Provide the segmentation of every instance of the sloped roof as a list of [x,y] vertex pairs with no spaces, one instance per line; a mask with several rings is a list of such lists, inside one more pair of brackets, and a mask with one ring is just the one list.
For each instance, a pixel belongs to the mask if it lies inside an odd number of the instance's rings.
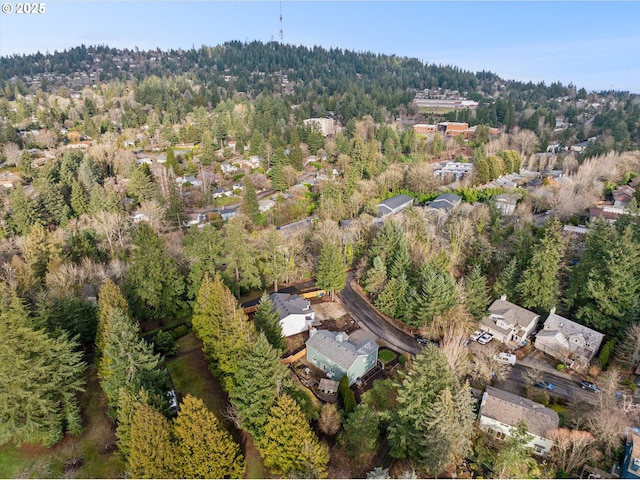
[[[373,351],[378,349],[378,346],[374,340],[368,339],[357,346],[348,340],[348,336],[343,332],[333,332],[326,330],[318,330],[310,336],[306,343],[307,346],[312,348],[341,367],[344,371],[348,371],[358,357],[367,355]],[[339,341],[340,337],[345,340]]]
[[391,213],[395,209],[409,202],[413,203],[413,198],[405,194],[401,194],[390,198],[378,204],[378,213],[381,215]]
[[311,311],[310,302],[297,295],[282,293],[272,293],[269,297],[274,306],[275,309],[278,313],[280,321],[281,320],[292,314],[300,314],[305,315]]
[[489,309],[490,314],[503,317],[507,323],[528,329],[536,320],[539,316],[537,314],[517,305],[502,299],[498,299],[493,302]]
[[487,385],[483,398],[480,414],[484,416],[514,427],[522,420],[527,424],[528,432],[547,439],[549,430],[557,429],[559,425],[559,418],[557,413],[553,410],[541,404],[511,393],[488,386]]
[[[598,349],[605,335],[578,323],[565,318],[555,313],[551,313],[544,323],[542,331],[538,333],[538,337],[542,336],[552,336],[557,339],[560,339],[560,334],[565,340],[578,335],[584,338],[587,350],[594,351]],[[567,347],[574,351],[580,350],[579,346],[567,341],[558,340],[562,345]],[[583,354],[586,352],[576,352]]]
[[435,209],[443,210],[448,212],[457,204],[462,200],[460,196],[452,193],[449,193],[438,196],[429,206],[430,208]]

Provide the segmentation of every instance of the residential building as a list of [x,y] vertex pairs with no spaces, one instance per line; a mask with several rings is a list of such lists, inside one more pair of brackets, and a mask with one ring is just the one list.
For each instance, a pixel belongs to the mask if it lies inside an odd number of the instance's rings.
[[491,333],[496,339],[502,343],[514,342],[516,346],[524,345],[528,336],[534,329],[539,318],[539,315],[506,300],[506,295],[502,295],[501,298],[493,302],[489,308],[489,316],[482,318],[480,325],[481,330]]
[[625,449],[625,453],[622,464],[620,474],[620,478],[625,479],[640,479],[640,430],[636,428],[628,428],[626,434]]
[[377,365],[378,345],[374,340],[369,339],[359,344],[352,343],[345,332],[333,332],[326,330],[311,329],[309,338],[306,343],[306,360],[323,370],[328,378],[338,381],[347,374],[350,386],[356,382]]
[[504,216],[508,216],[513,215],[518,201],[520,198],[520,196],[509,194],[500,194],[494,197],[495,204],[499,210]]
[[272,293],[269,297],[274,306],[274,309],[278,314],[283,334],[285,337],[297,334],[308,330],[315,319],[315,313],[312,308],[309,301],[297,295],[282,293]]
[[448,174],[451,174],[455,176],[456,181],[458,181],[466,175],[471,173],[473,169],[473,163],[455,162],[447,162],[444,166],[438,169],[434,170],[434,175],[438,176],[443,177]]
[[616,189],[612,191],[612,195],[614,202],[614,207],[619,208],[627,208],[628,205],[634,197],[635,191],[631,186],[627,185],[623,185]]
[[462,198],[455,194],[451,193],[447,193],[439,196],[429,204],[429,208],[432,209],[438,210],[446,216],[447,216],[457,208],[461,204]]
[[523,421],[527,426],[527,433],[533,437],[527,444],[537,455],[546,455],[552,447],[551,432],[559,427],[559,417],[555,411],[541,404],[511,393],[487,386],[482,398],[479,411],[479,428],[484,431],[501,439],[511,436],[513,430]]
[[437,125],[433,124],[414,124],[413,127],[415,133],[424,134],[435,133],[437,130]]
[[414,199],[408,195],[402,194],[390,198],[382,202],[377,206],[378,210],[378,217],[382,217],[399,212],[403,209],[413,205]]
[[536,335],[535,348],[544,352],[575,369],[585,369],[596,354],[604,338],[603,334],[556,314],[554,306],[547,318],[541,331]]
[[443,133],[444,135],[453,136],[460,134],[464,134],[462,133],[469,128],[468,123],[458,122],[442,122],[437,124],[439,132]]

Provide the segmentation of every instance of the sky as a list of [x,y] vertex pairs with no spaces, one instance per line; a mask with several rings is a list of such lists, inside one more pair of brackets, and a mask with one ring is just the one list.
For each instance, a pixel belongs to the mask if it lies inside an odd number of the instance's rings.
[[16,14],[18,2],[14,0],[1,0],[3,12],[10,7],[11,13],[0,13],[0,56],[28,53],[61,51],[81,44],[144,49],[175,49],[218,45],[230,40],[250,41],[279,41],[281,27],[285,44],[330,47],[419,58],[424,62],[455,66],[475,72],[487,69],[505,79],[551,83],[557,81],[594,91],[615,89],[640,93],[640,2],[556,1],[515,2],[447,1],[270,1],[141,1],[113,0],[108,2],[88,0],[44,1],[44,13]]

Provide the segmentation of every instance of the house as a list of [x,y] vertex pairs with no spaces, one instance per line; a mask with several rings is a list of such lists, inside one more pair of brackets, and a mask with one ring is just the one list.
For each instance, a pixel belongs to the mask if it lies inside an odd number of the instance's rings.
[[625,451],[620,473],[620,478],[625,479],[640,479],[640,431],[636,428],[628,428],[626,432]]
[[524,345],[528,336],[532,332],[536,325],[539,318],[537,314],[521,307],[506,300],[506,295],[502,295],[501,298],[493,302],[489,308],[489,316],[482,318],[480,325],[481,330],[491,333],[496,339],[502,343],[515,342],[516,346]]
[[462,198],[455,194],[451,193],[447,193],[439,196],[429,204],[429,208],[437,210],[441,213],[447,216],[461,204]]
[[236,208],[223,208],[218,211],[218,212],[221,216],[222,220],[224,221],[228,220],[234,216],[238,213],[238,209]]
[[405,208],[413,205],[413,198],[404,194],[400,194],[402,195],[397,195],[386,200],[377,205],[378,217],[382,217],[399,212]]
[[517,203],[520,198],[519,196],[510,194],[499,194],[494,197],[494,201],[496,206],[503,216],[510,216],[514,213]]
[[547,318],[541,331],[536,335],[535,348],[548,354],[575,369],[582,369],[586,368],[599,349],[603,339],[603,334],[556,314],[554,306]]
[[582,153],[587,147],[589,143],[588,141],[584,141],[582,142],[581,142],[571,146],[570,150],[578,153]]
[[182,177],[178,177],[176,178],[176,182],[183,186],[189,184],[189,185],[197,187],[202,185],[202,182],[199,180],[194,176],[186,176]]
[[533,437],[527,445],[538,455],[546,455],[553,446],[553,442],[550,438],[552,431],[559,427],[559,415],[553,410],[541,404],[508,392],[487,386],[482,398],[479,411],[479,428],[484,431],[501,439],[511,436],[513,428],[517,427],[520,422],[524,422],[527,426],[527,433]]
[[602,218],[609,223],[615,223],[619,217],[626,213],[625,209],[616,207],[610,202],[599,202],[593,206],[589,208],[589,216],[590,220],[597,218]]
[[269,199],[258,200],[259,210],[262,214],[272,209],[276,205],[275,201]]
[[612,191],[612,195],[614,202],[614,207],[619,208],[626,208],[631,201],[634,197],[635,191],[631,186],[627,185],[623,185],[618,188]]
[[269,297],[274,306],[274,309],[278,314],[283,334],[286,337],[307,331],[315,319],[315,313],[312,308],[309,301],[297,295],[281,293],[272,293]]
[[352,343],[345,332],[333,332],[326,330],[311,329],[309,338],[306,343],[306,360],[323,370],[328,378],[338,381],[344,376],[348,377],[350,386],[356,382],[377,365],[378,345],[374,340],[369,339],[359,344]]
[[316,126],[324,138],[325,137],[332,135],[336,133],[336,124],[334,119],[328,118],[312,118],[303,120],[304,126]]

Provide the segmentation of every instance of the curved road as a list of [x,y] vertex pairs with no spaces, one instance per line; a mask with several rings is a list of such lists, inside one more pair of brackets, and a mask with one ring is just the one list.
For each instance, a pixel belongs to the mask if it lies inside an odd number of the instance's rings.
[[[348,272],[346,286],[338,295],[351,315],[361,327],[365,328],[385,342],[399,351],[409,352],[415,355],[420,352],[422,348],[413,337],[400,330],[385,320],[372,306],[367,299],[360,295],[352,286],[352,282],[356,282],[354,272]],[[540,380],[545,380],[554,385],[554,390],[547,393],[568,402],[583,401],[589,403],[597,403],[597,394],[583,390],[580,386],[578,379],[570,379],[555,375],[550,371],[541,372]],[[527,385],[525,373],[531,367],[517,363],[510,371],[508,378],[493,385],[499,388],[522,396]]]
[[414,338],[400,330],[388,322],[372,307],[370,303],[357,292],[352,287],[351,283],[355,281],[353,272],[348,272],[347,279],[346,287],[338,295],[345,305],[353,318],[360,324],[391,346],[399,350],[415,354],[420,352],[421,348]]

